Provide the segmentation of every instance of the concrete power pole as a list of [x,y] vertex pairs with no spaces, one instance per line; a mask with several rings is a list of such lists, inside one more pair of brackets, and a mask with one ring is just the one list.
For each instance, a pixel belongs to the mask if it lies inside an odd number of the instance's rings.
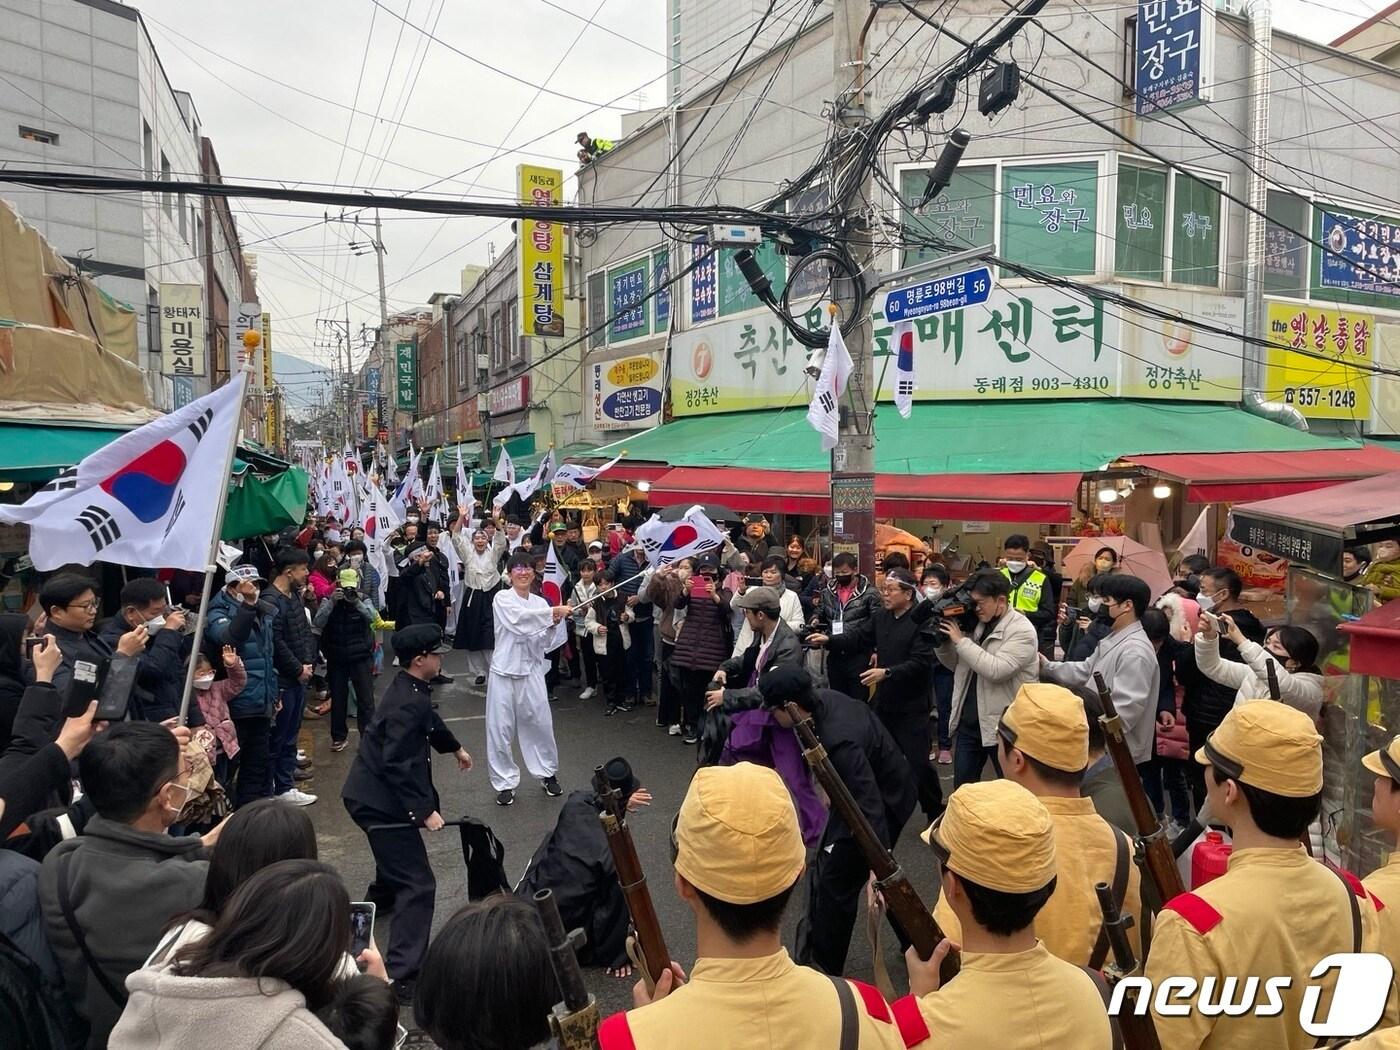
[[[839,438],[831,458],[832,553],[846,552],[858,555],[859,569],[873,580],[875,567],[875,484],[874,383],[873,329],[867,312],[845,337],[855,367],[846,393],[841,400]],[[834,0],[834,94],[838,152],[869,123],[865,97],[864,39],[876,12],[868,0]],[[840,232],[863,274],[873,274],[876,250],[872,224],[864,202],[873,199],[873,174],[867,171],[859,192],[849,200]],[[847,311],[856,300],[850,277],[844,277],[834,283],[835,300]],[[832,323],[846,323],[850,320],[842,313]]]

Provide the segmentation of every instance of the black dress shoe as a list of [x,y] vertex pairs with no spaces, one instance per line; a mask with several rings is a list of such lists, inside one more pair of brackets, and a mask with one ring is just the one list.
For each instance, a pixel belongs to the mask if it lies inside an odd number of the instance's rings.
[[455,681],[454,677],[440,673],[428,681],[432,685],[441,685],[450,684]]

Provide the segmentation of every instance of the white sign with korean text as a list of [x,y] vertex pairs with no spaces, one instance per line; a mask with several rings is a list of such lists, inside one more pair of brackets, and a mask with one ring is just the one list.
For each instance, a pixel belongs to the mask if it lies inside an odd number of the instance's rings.
[[600,430],[642,429],[660,422],[663,398],[662,384],[663,366],[660,352],[589,364],[587,397],[592,406],[594,428]]
[[163,374],[170,376],[203,376],[207,374],[204,322],[203,287],[196,284],[163,284],[159,286],[160,330]]
[[[262,312],[259,303],[254,301],[231,304],[229,344],[237,362],[242,363],[247,357],[247,351],[243,342],[244,337],[247,332],[254,329],[261,329],[262,321]],[[259,361],[270,351],[267,346],[260,346],[256,356]],[[262,374],[262,370],[254,368],[255,380]]]

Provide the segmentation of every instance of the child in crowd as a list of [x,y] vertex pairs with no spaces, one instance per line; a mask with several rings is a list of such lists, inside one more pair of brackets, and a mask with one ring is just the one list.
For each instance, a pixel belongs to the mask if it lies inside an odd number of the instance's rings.
[[580,562],[578,569],[578,578],[573,587],[569,602],[576,608],[572,616],[574,623],[574,645],[579,651],[586,686],[580,694],[580,700],[588,700],[597,694],[599,683],[599,654],[594,642],[596,635],[590,634],[588,626],[589,607],[579,607],[597,597],[601,589],[597,582],[598,563],[590,557]]
[[316,1012],[316,1017],[349,1050],[393,1050],[401,1030],[398,1023],[399,1004],[390,983],[369,974],[360,974],[336,983],[332,999]]
[[194,680],[195,696],[205,721],[205,727],[212,731],[212,745],[205,744],[217,782],[227,788],[233,762],[239,751],[237,736],[229,711],[229,701],[240,694],[246,685],[247,677],[243,662],[232,646],[224,646],[221,655],[226,677],[217,680],[214,669],[206,654],[198,654]]
[[1362,584],[1374,593],[1380,602],[1386,602],[1400,598],[1400,540],[1383,540],[1374,544],[1372,560],[1361,579]]

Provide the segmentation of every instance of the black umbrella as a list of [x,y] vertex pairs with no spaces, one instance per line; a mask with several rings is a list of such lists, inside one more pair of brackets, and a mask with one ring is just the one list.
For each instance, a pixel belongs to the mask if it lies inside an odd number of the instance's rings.
[[[738,522],[742,520],[742,516],[726,506],[717,504],[703,503],[698,505],[702,513],[713,522],[727,521],[732,522]],[[679,521],[693,507],[698,504],[677,504],[666,507],[659,511],[660,521],[669,522]]]

